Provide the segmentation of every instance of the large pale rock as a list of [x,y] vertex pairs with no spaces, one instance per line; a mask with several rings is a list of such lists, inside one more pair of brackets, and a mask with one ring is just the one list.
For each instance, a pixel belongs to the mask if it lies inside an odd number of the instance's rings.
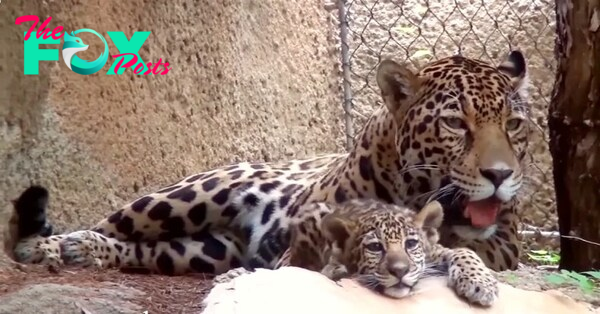
[[594,313],[585,304],[581,304],[558,292],[540,292],[518,289],[506,284],[500,284],[499,300],[490,309],[470,305],[456,296],[452,290],[448,288],[444,277],[425,278],[416,286],[414,295],[404,299],[396,300],[373,293],[350,280],[343,280],[337,284],[318,273],[295,267],[287,267],[277,270],[258,269],[255,273],[243,275],[227,283],[216,285],[202,302],[205,307],[203,314],[251,314],[255,313],[268,314],[342,313],[347,314],[386,314],[393,313],[414,314],[433,313],[456,314],[587,314]]

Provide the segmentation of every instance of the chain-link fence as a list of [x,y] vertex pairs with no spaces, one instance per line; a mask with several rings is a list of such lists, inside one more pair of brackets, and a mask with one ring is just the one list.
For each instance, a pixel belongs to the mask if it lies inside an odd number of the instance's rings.
[[[338,12],[337,21],[340,28],[347,141],[348,145],[376,106],[381,103],[375,79],[376,67],[382,58],[390,57],[401,62],[407,61],[417,69],[429,61],[455,54],[460,54],[498,64],[506,57],[510,49],[519,49],[526,55],[531,84],[532,121],[537,128],[532,135],[528,158],[526,183],[522,191],[523,230],[542,230],[545,236],[557,229],[557,222],[548,138],[546,115],[554,80],[555,61],[554,57],[555,23],[554,0],[549,0],[340,0],[335,8]],[[537,238],[538,245],[545,245],[541,239]],[[556,236],[556,231],[549,234]]]

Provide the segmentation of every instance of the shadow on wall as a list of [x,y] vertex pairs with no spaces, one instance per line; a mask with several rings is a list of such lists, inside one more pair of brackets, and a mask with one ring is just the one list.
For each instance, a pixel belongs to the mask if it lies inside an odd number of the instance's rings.
[[[51,193],[49,216],[59,231],[90,226],[120,205],[142,194],[192,173],[223,164],[244,160],[277,160],[343,151],[342,115],[337,76],[338,53],[332,40],[336,35],[325,10],[316,3],[290,3],[286,1],[192,1],[37,1],[23,0],[0,3],[0,60],[7,60],[1,65],[0,88],[0,131],[4,140],[0,143],[0,219],[8,214],[8,201],[17,197],[24,188],[33,183],[46,185]],[[128,40],[136,30],[152,32],[138,52],[145,62],[169,61],[171,69],[167,75],[134,75],[129,69],[122,75],[105,75],[114,59],[110,57],[101,71],[91,75],[80,75],[69,70],[63,61],[41,61],[39,75],[24,76],[23,71],[23,34],[32,24],[15,25],[15,19],[23,15],[38,15],[42,21],[51,15],[50,30],[61,25],[68,32],[84,28],[93,29],[107,38],[110,54],[119,53],[105,32],[122,31]],[[103,50],[102,40],[91,34],[83,33],[78,35],[90,48],[76,55],[85,60],[95,60]],[[47,45],[47,49],[61,49],[60,45]]]

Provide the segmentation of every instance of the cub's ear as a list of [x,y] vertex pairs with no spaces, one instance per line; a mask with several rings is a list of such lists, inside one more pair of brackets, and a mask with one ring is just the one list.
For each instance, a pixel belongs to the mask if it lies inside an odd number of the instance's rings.
[[409,108],[413,101],[415,96],[421,87],[421,79],[408,68],[389,59],[385,59],[378,66],[376,75],[377,83],[381,91],[383,100],[389,111],[397,116],[402,116]]
[[431,201],[424,206],[415,217],[414,220],[416,226],[422,229],[438,229],[442,224],[444,215],[443,208],[438,201]]
[[526,93],[526,89],[528,88],[528,74],[526,61],[524,56],[522,52],[518,50],[514,50],[509,53],[508,57],[497,67],[499,71],[507,75],[511,80],[514,89],[520,93]]
[[356,223],[346,216],[334,212],[328,214],[323,217],[321,224],[321,228],[324,235],[327,239],[338,244],[340,247],[344,247],[344,243],[350,238],[351,233],[353,229],[356,225]]

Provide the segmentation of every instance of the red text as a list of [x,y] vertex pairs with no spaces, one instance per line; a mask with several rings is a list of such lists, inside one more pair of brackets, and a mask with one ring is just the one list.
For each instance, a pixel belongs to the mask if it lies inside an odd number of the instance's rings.
[[[38,39],[43,36],[43,39],[47,39],[51,37],[56,40],[61,39],[64,35],[64,33],[60,33],[63,31],[63,27],[59,26],[55,28],[51,31],[47,26],[52,18],[48,17],[40,26],[36,33],[36,38]],[[39,21],[39,17],[34,15],[24,15],[16,18],[15,22],[16,26],[26,22],[34,22],[27,32],[24,38],[25,40],[29,39],[31,34],[35,29]]]
[[[162,58],[159,58],[159,60],[155,65],[154,63],[154,68],[151,68],[153,64],[149,61],[146,65],[148,69],[142,75],[146,75],[151,73],[157,75],[164,75],[168,73],[171,68],[168,68],[169,64],[168,62],[162,63]],[[130,68],[138,62],[138,58],[135,54],[131,53],[123,53],[121,54],[113,55],[114,58],[123,57],[128,55],[134,57],[123,65],[124,58],[120,59],[114,69],[114,73],[118,75],[117,71],[121,68]],[[135,74],[139,74],[143,71],[144,67],[142,63],[139,63],[133,70]],[[163,71],[159,73],[159,65],[164,67]]]

